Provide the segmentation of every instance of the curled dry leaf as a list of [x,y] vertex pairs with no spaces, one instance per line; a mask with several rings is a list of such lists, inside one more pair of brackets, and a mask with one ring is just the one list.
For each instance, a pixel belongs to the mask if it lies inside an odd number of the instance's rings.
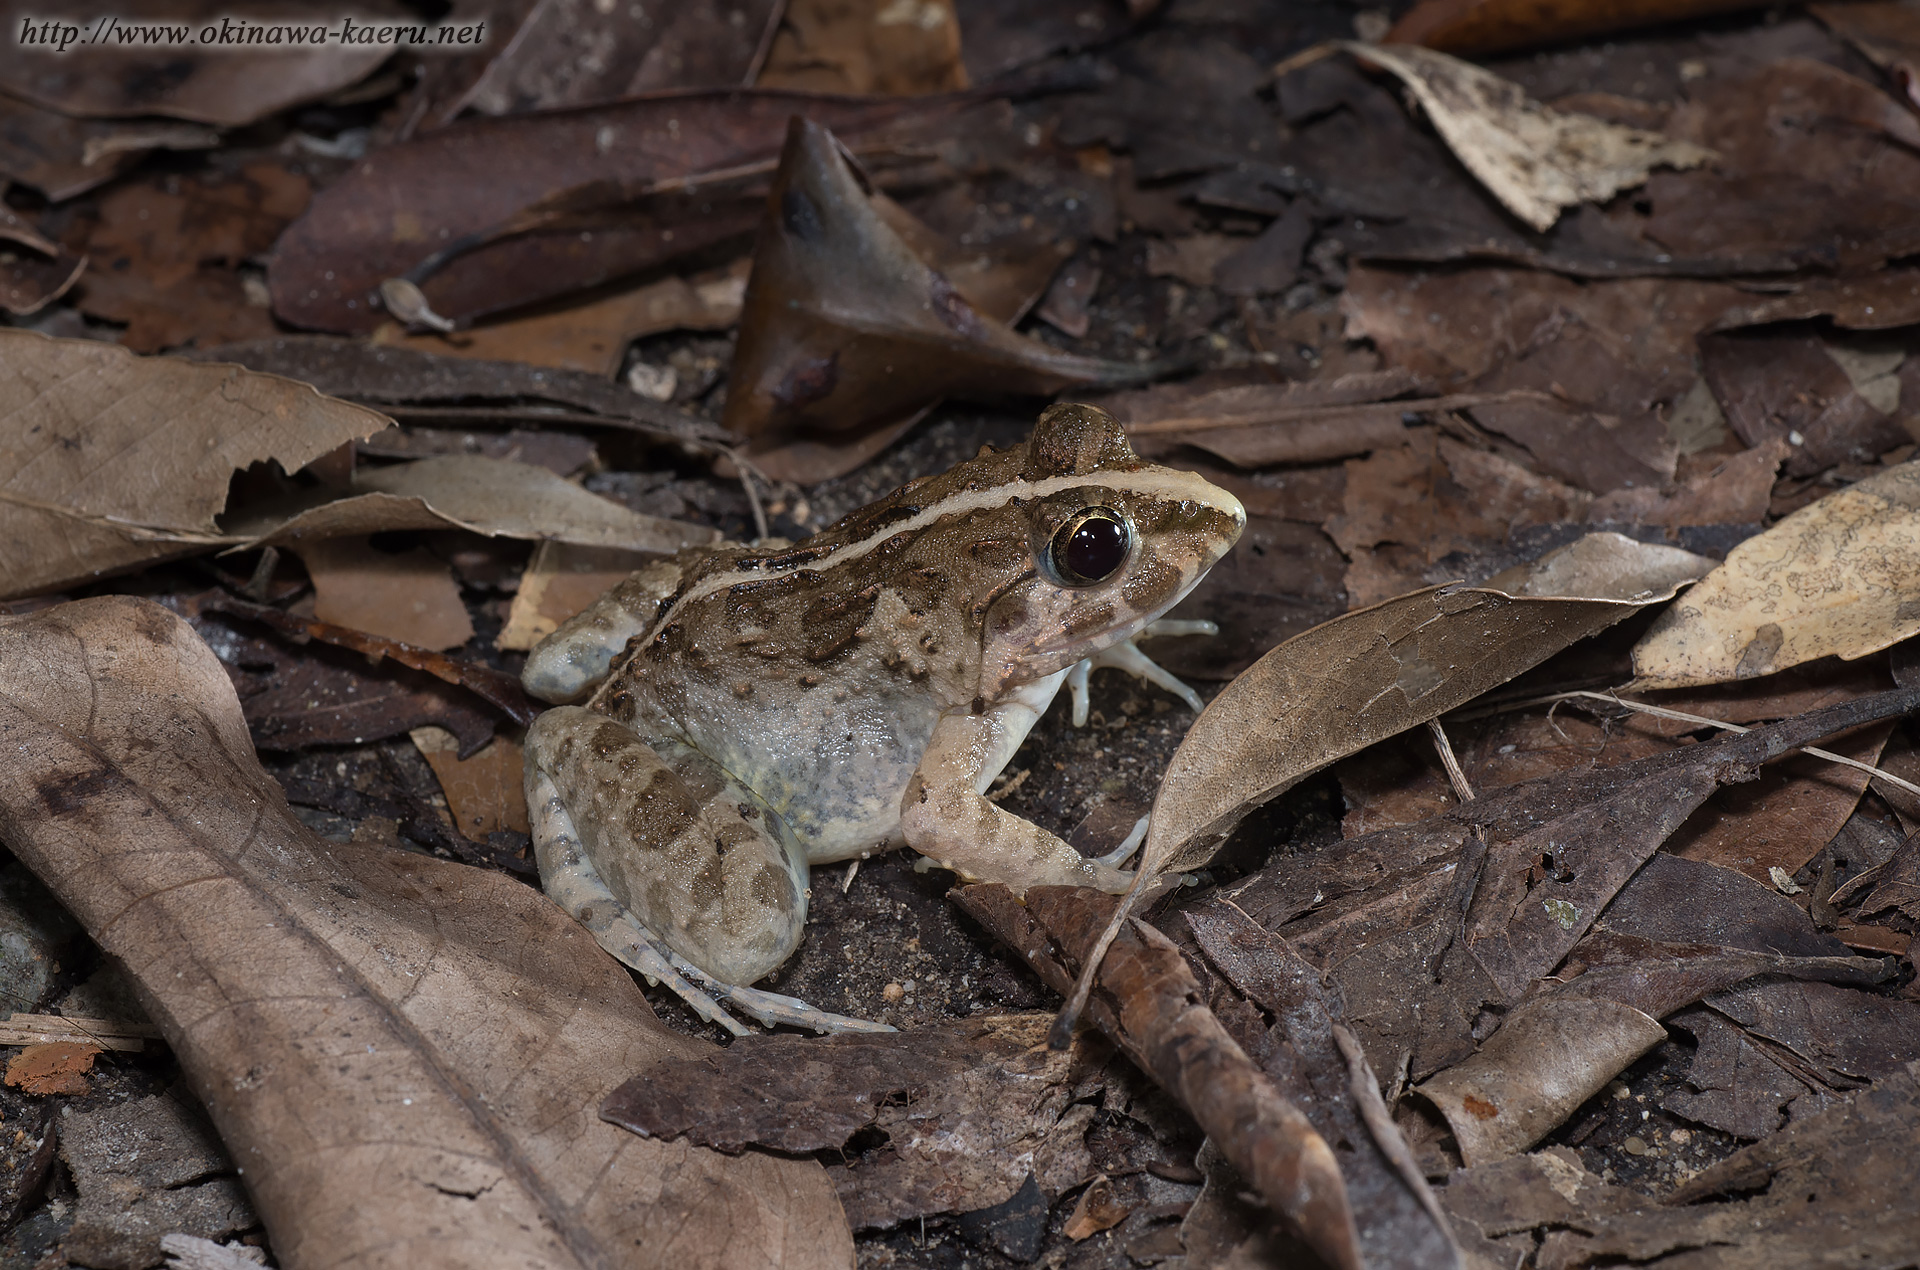
[[742,1038],[720,1054],[656,1063],[614,1090],[601,1109],[604,1117],[650,1137],[677,1138],[736,1153],[752,1143],[791,1153],[845,1149],[861,1130],[879,1130],[887,1140],[885,1152],[829,1169],[855,1229],[890,1226],[914,1217],[988,1208],[1013,1198],[1031,1174],[1053,1196],[1087,1179],[1066,1157],[1086,1155],[1061,1149],[1084,1136],[1088,1117],[1072,1109],[1111,1052],[1097,1039],[1062,1054],[1044,1045],[1050,1015],[981,1016],[915,1031],[808,1038],[786,1035]]
[[354,495],[321,504],[289,518],[263,511],[251,513],[230,525],[235,535],[248,547],[348,537],[401,529],[463,529],[483,535],[536,540],[549,539],[582,545],[664,553],[715,541],[719,534],[708,527],[642,514],[580,488],[541,466],[475,455],[449,455],[381,468],[363,469],[354,476]]
[[1731,550],[1725,561],[1657,620],[1633,650],[1636,684],[1661,688],[1712,684],[1755,677],[1829,655],[1853,660],[1920,633],[1920,463],[1897,466],[1826,496]]
[[271,459],[290,472],[350,440],[367,437],[391,423],[375,411],[322,396],[309,385],[228,366],[201,366],[173,359],[140,359],[121,347],[95,341],[57,340],[23,330],[0,330],[0,597],[51,589],[223,543],[215,518],[223,508],[234,471]]
[[24,252],[8,249],[0,259],[0,307],[16,316],[26,316],[36,312],[66,293],[79,278],[87,263],[86,258],[78,256],[40,234],[29,222],[9,208],[0,204],[0,238],[24,248]]
[[1606,122],[1588,115],[1560,112],[1531,100],[1517,84],[1454,57],[1413,45],[1380,46],[1348,42],[1342,46],[1393,73],[1412,93],[1458,158],[1508,210],[1539,232],[1551,229],[1563,209],[1585,202],[1602,202],[1620,190],[1643,184],[1654,167],[1692,168],[1710,160],[1712,152],[1692,143]]
[[1418,1088],[1446,1116],[1467,1167],[1511,1155],[1537,1142],[1635,1060],[1666,1039],[1668,1033],[1658,1020],[1631,1006],[1611,1000],[1544,998],[1521,1004],[1472,1058],[1435,1076]]
[[760,465],[772,475],[807,482],[842,474],[891,441],[920,410],[947,396],[1049,395],[1069,386],[1121,386],[1144,381],[1165,369],[1157,364],[1118,363],[1068,354],[1020,335],[986,313],[912,247],[876,205],[871,185],[826,128],[797,116],[792,123],[757,241],[727,395],[725,424],[748,439]]
[[0,736],[13,758],[0,777],[0,834],[133,978],[245,1176],[282,1266],[596,1265],[852,1267],[852,1246],[836,1200],[817,1164],[641,1140],[597,1119],[595,1107],[622,1074],[662,1057],[690,1057],[700,1047],[661,1028],[631,978],[544,896],[504,876],[383,849],[325,843],[301,826],[255,760],[227,675],[189,627],[148,602],[107,596],[0,622]]

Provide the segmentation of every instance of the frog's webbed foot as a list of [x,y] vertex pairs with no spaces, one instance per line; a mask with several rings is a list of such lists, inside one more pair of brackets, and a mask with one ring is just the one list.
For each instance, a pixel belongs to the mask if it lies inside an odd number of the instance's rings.
[[1135,636],[1100,651],[1078,663],[1068,672],[1067,685],[1072,695],[1072,723],[1076,728],[1087,726],[1090,710],[1089,678],[1092,670],[1105,667],[1118,668],[1178,696],[1196,713],[1205,705],[1194,690],[1153,661],[1138,649],[1136,641],[1151,638],[1196,635],[1217,636],[1218,628],[1215,622],[1162,619],[1151,624]]

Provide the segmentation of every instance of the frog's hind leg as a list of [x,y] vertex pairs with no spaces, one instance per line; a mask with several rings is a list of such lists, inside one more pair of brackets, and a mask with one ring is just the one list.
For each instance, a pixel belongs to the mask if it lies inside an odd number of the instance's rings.
[[650,745],[632,730],[601,713],[561,706],[542,715],[528,734],[526,786],[536,854],[545,892],[590,930],[602,947],[651,979],[667,984],[703,1017],[737,1033],[745,1030],[715,1003],[718,996],[767,1024],[790,1024],[825,1031],[876,1030],[881,1026],[816,1010],[792,998],[741,987],[777,967],[794,950],[805,921],[807,871],[804,855],[783,821],[721,769],[683,744],[671,740]]

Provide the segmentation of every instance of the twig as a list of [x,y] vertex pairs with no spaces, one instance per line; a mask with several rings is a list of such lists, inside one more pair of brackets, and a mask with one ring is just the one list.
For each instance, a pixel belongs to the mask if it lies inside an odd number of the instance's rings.
[[1428,720],[1427,726],[1436,749],[1457,797],[1463,802],[1474,800],[1475,795],[1451,745],[1447,734],[1439,718]]
[[[1585,691],[1570,691],[1513,703],[1509,708],[1514,709],[1566,700],[1587,699],[1602,701],[1645,714],[1743,734],[1755,730],[1748,727],[1706,717],[1625,699],[1616,694]],[[1920,786],[1905,780],[1873,765],[1812,746],[1793,747],[1811,756],[1868,773],[1870,777],[1880,779],[1910,793],[1920,795]]]
[[753,480],[754,476],[771,484],[765,474],[761,471],[737,449],[731,449],[724,452],[727,458],[734,463],[739,481],[749,502],[758,540],[763,541],[770,537],[770,527],[767,515]]

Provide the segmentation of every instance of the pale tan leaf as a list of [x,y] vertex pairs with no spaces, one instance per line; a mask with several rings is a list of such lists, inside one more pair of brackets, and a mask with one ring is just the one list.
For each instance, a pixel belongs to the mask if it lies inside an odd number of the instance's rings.
[[350,440],[369,436],[392,423],[378,412],[322,396],[309,385],[232,366],[138,357],[121,347],[96,341],[57,340],[24,330],[0,329],[0,597],[52,589],[224,542],[214,518],[223,510],[234,471],[271,459],[290,472]]
[[1678,587],[1697,580],[1716,567],[1713,559],[1663,544],[1641,542],[1611,531],[1590,533],[1531,562],[1507,569],[1487,580],[1486,586],[1518,597],[1570,596],[1647,604],[1672,597]]
[[210,651],[181,619],[148,601],[103,596],[0,623],[0,834],[135,981],[244,1176],[282,1267],[313,1267],[843,1267],[853,1266],[852,1244],[839,1203],[817,1163],[646,1140],[599,1120],[598,1105],[611,1088],[654,1061],[703,1049],[659,1025],[632,979],[550,900],[507,876],[375,847],[326,843],[301,826],[255,758],[231,683]]
[[1821,657],[1859,658],[1920,633],[1920,463],[1899,465],[1822,498],[1734,548],[1723,563],[1655,622],[1633,651],[1638,685],[1661,688],[1712,684],[1755,677]]
[[1619,126],[1585,114],[1560,112],[1530,99],[1519,85],[1451,55],[1413,45],[1375,45],[1344,42],[1342,46],[1397,76],[1413,94],[1444,141],[1467,168],[1512,213],[1540,232],[1551,228],[1564,208],[1590,201],[1603,201],[1620,190],[1643,184],[1654,167],[1690,168],[1714,158],[1711,150],[1653,132]]
[[475,455],[449,455],[359,472],[354,481],[355,495],[319,505],[282,522],[265,515],[233,528],[247,546],[293,543],[400,529],[455,528],[481,534],[661,553],[715,541],[719,535],[710,528],[639,513],[587,491],[536,465]]
[[1421,590],[1336,618],[1276,646],[1208,703],[1172,758],[1153,808],[1142,869],[1191,868],[1209,858],[1242,817],[1311,773],[1369,745],[1440,715],[1523,672],[1574,642],[1638,611],[1639,603],[1600,599],[1512,597],[1495,590],[1448,586]]

